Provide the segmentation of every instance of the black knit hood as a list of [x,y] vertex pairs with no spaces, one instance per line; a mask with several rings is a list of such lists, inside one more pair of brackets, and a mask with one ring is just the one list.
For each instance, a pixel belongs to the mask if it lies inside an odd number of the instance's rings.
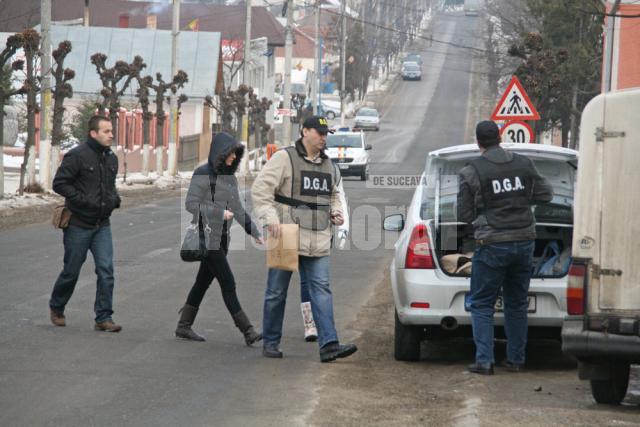
[[[215,135],[211,144],[208,159],[208,164],[211,171],[217,175],[231,175],[235,173],[244,154],[244,146],[237,141],[234,137],[227,133],[222,132]],[[236,158],[230,167],[225,164],[225,159],[233,152],[235,152]]]

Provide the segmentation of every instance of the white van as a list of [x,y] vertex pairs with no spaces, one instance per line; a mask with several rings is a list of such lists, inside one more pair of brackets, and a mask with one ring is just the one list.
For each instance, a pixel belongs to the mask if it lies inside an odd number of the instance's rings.
[[562,333],[563,351],[576,357],[579,362],[579,378],[590,380],[593,397],[599,403],[619,404],[625,396],[629,380],[630,364],[640,362],[640,262],[635,258],[640,252],[640,127],[637,122],[640,115],[640,89],[598,95],[586,106],[582,115],[580,134],[580,166],[578,170],[572,251],[573,258],[567,292],[568,317],[564,321]]

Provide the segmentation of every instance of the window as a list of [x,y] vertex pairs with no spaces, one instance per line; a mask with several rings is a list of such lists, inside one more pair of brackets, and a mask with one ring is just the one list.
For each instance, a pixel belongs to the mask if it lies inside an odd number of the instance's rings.
[[354,148],[362,148],[363,144],[360,135],[333,134],[332,134],[329,134],[327,137],[326,144],[327,148],[341,147]]

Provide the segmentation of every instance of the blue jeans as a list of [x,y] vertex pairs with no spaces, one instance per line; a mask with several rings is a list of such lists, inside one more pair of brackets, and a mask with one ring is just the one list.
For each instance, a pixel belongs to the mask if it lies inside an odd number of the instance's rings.
[[[333,342],[338,342],[338,338],[334,323],[332,295],[329,285],[330,267],[330,256],[320,257],[313,257],[299,256],[299,270],[301,282],[308,283],[311,306],[318,333],[318,342],[320,347]],[[281,339],[287,293],[292,272],[269,268],[267,286],[265,296],[263,318],[263,338],[265,346],[279,345]]]
[[494,363],[494,308],[498,294],[502,288],[504,303],[504,325],[507,338],[507,358],[511,363],[524,364],[527,335],[528,292],[532,268],[534,241],[520,241],[484,245],[477,248],[472,259],[472,272],[468,305],[471,310],[473,334],[476,350],[475,361],[481,363]]
[[64,313],[65,307],[72,295],[88,251],[90,250],[94,258],[97,277],[97,287],[94,308],[96,323],[111,320],[112,312],[114,281],[112,236],[110,226],[104,226],[94,229],[87,229],[71,225],[63,230],[64,236],[64,267],[55,283],[49,304],[50,308],[57,313]]

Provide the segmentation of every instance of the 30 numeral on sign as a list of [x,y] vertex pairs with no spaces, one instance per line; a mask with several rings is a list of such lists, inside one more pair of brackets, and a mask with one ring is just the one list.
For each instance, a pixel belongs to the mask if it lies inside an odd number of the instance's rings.
[[509,143],[529,143],[533,142],[534,136],[533,129],[525,122],[516,121],[512,121],[507,123],[501,130],[502,142]]

